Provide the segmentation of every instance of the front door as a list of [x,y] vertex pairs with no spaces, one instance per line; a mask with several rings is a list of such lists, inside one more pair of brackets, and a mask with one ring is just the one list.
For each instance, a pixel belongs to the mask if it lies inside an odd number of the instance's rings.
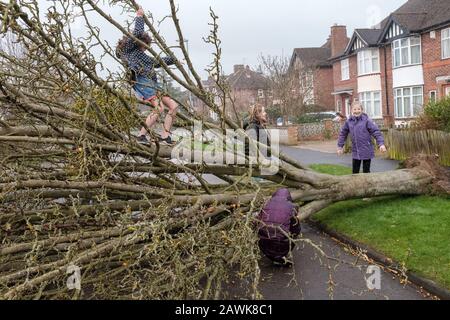
[[351,116],[351,101],[350,97],[349,97],[345,99],[345,108],[346,116],[349,117]]

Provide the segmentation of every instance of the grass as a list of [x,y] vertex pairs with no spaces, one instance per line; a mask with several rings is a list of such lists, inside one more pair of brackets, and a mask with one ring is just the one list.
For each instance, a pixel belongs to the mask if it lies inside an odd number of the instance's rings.
[[[369,201],[357,200],[350,200],[337,203],[316,214],[313,219],[360,242],[364,243],[398,262],[403,263],[407,269],[435,281],[445,287],[450,288],[450,198],[425,196],[390,196],[373,199]],[[339,175],[351,173],[351,168],[335,165],[314,165],[310,167],[319,172]]]
[[341,175],[345,175],[352,174],[352,170],[351,168],[339,165],[321,164],[313,164],[309,166],[311,167],[310,168],[318,172],[328,174],[340,176]]

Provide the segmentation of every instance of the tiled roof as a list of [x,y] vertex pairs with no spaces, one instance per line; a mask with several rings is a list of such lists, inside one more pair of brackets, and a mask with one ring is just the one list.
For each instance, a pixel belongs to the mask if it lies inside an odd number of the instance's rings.
[[[231,74],[227,76],[223,76],[230,88],[234,90],[238,90],[247,89],[252,90],[263,89],[267,89],[269,85],[268,80],[260,73],[256,72],[252,70],[248,66],[242,68]],[[203,85],[207,87],[215,87],[216,85],[212,78],[208,78],[208,80],[203,81]]]
[[243,68],[231,74],[227,78],[227,82],[232,89],[249,89],[253,90],[258,89],[266,89],[268,86],[268,82],[266,78],[260,73],[253,71],[247,66],[246,68]]
[[332,66],[328,60],[331,55],[331,49],[325,45],[325,47],[317,48],[298,48],[294,49],[294,57],[300,59],[304,66],[309,67],[327,67]]
[[361,38],[363,40],[370,46],[372,46],[376,45],[379,37],[381,33],[381,29],[355,29],[355,31]]
[[419,32],[435,26],[447,23],[450,23],[450,0],[409,0],[409,1],[392,13],[393,18],[399,22],[402,26],[407,28],[410,32]]

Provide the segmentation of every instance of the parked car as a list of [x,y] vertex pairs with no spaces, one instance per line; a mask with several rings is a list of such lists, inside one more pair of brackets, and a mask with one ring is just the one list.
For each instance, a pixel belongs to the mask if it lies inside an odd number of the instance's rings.
[[[278,118],[277,118],[276,122],[277,126],[283,126],[283,119],[284,118],[280,117]],[[286,125],[292,125],[295,121],[295,119],[291,117],[289,117],[287,121]]]

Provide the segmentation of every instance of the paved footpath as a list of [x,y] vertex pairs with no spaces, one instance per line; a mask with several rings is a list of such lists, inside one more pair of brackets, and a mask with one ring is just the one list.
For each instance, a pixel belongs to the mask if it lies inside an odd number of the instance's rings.
[[[309,225],[302,224],[302,238],[310,240],[321,248],[331,259],[324,258],[317,250],[307,243],[299,243],[292,254],[295,262],[293,268],[281,268],[273,265],[265,256],[260,263],[262,278],[260,290],[266,300],[326,300],[330,299],[339,300],[422,300],[430,298],[418,288],[411,284],[405,285],[400,283],[400,279],[381,269],[380,278],[380,289],[369,290],[366,279],[370,277],[373,272],[367,273],[370,264],[362,259],[349,253],[342,245]],[[330,279],[334,285],[330,287]]]
[[[339,157],[336,152],[335,142],[333,142],[333,152],[329,151],[330,149],[329,143],[326,143],[322,146],[317,143],[313,145],[302,145],[293,147],[281,146],[280,151],[307,165],[314,164],[333,164],[346,166],[351,168],[352,162],[352,158],[351,154],[346,154]],[[398,161],[378,157],[373,159],[371,169],[372,172],[380,172],[398,169]],[[324,151],[318,151],[322,149]]]
[[[415,286],[411,284],[405,285],[401,283],[399,278],[395,277],[391,273],[381,270],[380,290],[368,290],[366,278],[371,276],[367,272],[369,263],[351,254],[345,247],[313,227],[303,223],[302,233],[303,239],[309,239],[319,246],[332,260],[324,258],[310,244],[300,243],[296,248],[293,255],[295,263],[293,268],[282,268],[273,266],[271,262],[264,257],[261,261],[262,281],[260,289],[265,299],[287,299],[291,300],[312,299],[333,299],[337,300],[356,299],[379,300],[389,299],[402,300],[416,300],[431,299]],[[318,163],[323,164],[339,164],[351,167],[351,155],[339,156],[333,153],[322,152],[295,147],[282,147],[282,151],[306,164]],[[376,158],[373,163],[373,171],[378,172],[396,169],[399,164],[395,161]],[[334,284],[331,291],[329,284],[330,279]]]

